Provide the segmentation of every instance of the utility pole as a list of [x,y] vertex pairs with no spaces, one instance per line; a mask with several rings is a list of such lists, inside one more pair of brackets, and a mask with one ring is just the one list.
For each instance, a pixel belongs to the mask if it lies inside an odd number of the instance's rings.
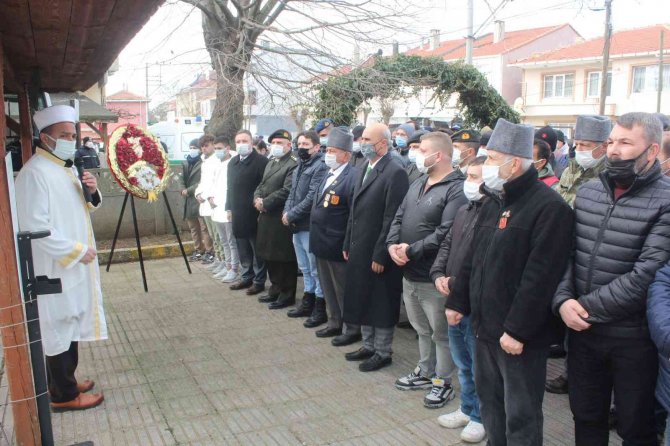
[[145,65],[145,98],[149,99],[148,98],[149,96],[149,65],[147,62]]
[[474,35],[474,0],[468,0],[467,15],[467,31],[468,33],[466,37],[466,51],[465,62],[470,65],[472,64],[473,53]]
[[612,31],[611,18],[611,10],[612,0],[605,0],[606,14],[606,19],[604,43],[603,54],[603,62],[601,74],[601,85],[599,111],[600,116],[605,114],[605,105],[607,93],[607,85],[609,58]]
[[658,77],[658,84],[657,107],[657,112],[661,113],[660,112],[661,108],[661,101],[662,93],[664,85],[663,84],[663,80],[664,44],[664,31],[662,30],[660,34],[660,47],[659,54]]

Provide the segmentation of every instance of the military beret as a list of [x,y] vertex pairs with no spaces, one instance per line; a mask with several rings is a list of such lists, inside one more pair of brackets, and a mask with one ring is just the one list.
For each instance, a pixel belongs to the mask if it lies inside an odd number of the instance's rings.
[[468,129],[462,129],[455,133],[451,136],[452,142],[479,143],[481,136],[476,130]]
[[329,118],[324,118],[320,120],[316,123],[315,130],[318,133],[322,132],[321,131],[330,127],[334,124],[333,120]]
[[291,135],[288,131],[283,129],[279,129],[274,132],[269,136],[268,141],[270,144],[276,138],[280,138],[285,139],[291,141],[292,139]]

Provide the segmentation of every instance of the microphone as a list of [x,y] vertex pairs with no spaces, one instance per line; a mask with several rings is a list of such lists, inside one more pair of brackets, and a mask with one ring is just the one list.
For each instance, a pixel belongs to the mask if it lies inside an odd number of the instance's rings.
[[81,158],[75,158],[74,163],[75,167],[76,167],[83,191],[84,197],[87,203],[92,203],[93,199],[91,194],[87,186],[83,183],[84,165],[84,160]]

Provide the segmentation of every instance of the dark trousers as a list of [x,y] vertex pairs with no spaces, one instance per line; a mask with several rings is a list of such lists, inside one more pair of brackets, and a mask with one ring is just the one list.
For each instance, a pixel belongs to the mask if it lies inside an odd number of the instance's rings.
[[251,238],[236,238],[237,247],[241,266],[240,270],[241,276],[241,280],[244,282],[251,282],[264,287],[267,275],[267,270],[266,263],[256,255],[256,242],[255,237]]
[[609,436],[608,419],[612,390],[613,388],[618,416],[617,431],[623,441],[623,446],[656,445],[655,406],[654,394],[658,368],[657,351],[650,339],[632,339],[607,337],[588,332],[579,333],[571,331],[569,337],[568,371],[570,379],[569,392],[570,404],[575,422],[575,441],[577,446],[594,446],[607,445]]
[[77,390],[77,381],[75,377],[75,373],[78,363],[78,342],[71,342],[69,350],[54,356],[46,356],[46,364],[48,385],[51,401],[55,403],[61,403],[74,400],[79,394]]
[[480,402],[481,417],[488,436],[488,446],[541,446],[543,442],[543,416],[542,407],[548,350],[544,348],[535,349],[525,348],[521,355],[510,355],[503,350],[498,343],[477,340],[475,356],[475,383]]
[[270,296],[278,296],[279,300],[295,300],[297,284],[297,271],[298,269],[296,261],[290,262],[266,261],[268,274],[271,284],[269,291]]

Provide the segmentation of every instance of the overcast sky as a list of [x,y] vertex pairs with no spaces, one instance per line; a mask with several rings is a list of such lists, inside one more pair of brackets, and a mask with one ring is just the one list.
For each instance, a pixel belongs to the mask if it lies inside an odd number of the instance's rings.
[[[174,95],[176,91],[193,81],[197,73],[209,70],[209,57],[204,48],[200,12],[191,6],[176,0],[168,0],[157,12],[121,53],[119,72],[109,77],[106,93],[111,94],[126,87],[131,91],[144,95],[146,86],[145,77],[145,63],[149,64],[149,95],[152,100],[152,106]],[[592,38],[603,34],[605,15],[603,8],[604,0],[511,0],[495,17],[500,20],[504,20],[506,29],[513,30],[569,23],[585,38]],[[466,0],[421,0],[422,7],[415,10],[412,16],[398,18],[404,24],[393,37],[399,41],[401,51],[418,45],[422,37],[428,37],[431,29],[439,29],[443,40],[461,38],[466,34]],[[663,23],[670,24],[670,0],[613,0],[613,25],[614,31]],[[490,4],[494,9],[502,0],[475,0],[475,31],[491,15]],[[391,41],[363,47],[361,53],[372,53],[381,47],[386,55],[391,52]],[[353,53],[353,47],[337,46],[343,54]],[[492,31],[492,24],[479,31],[478,36]]]

